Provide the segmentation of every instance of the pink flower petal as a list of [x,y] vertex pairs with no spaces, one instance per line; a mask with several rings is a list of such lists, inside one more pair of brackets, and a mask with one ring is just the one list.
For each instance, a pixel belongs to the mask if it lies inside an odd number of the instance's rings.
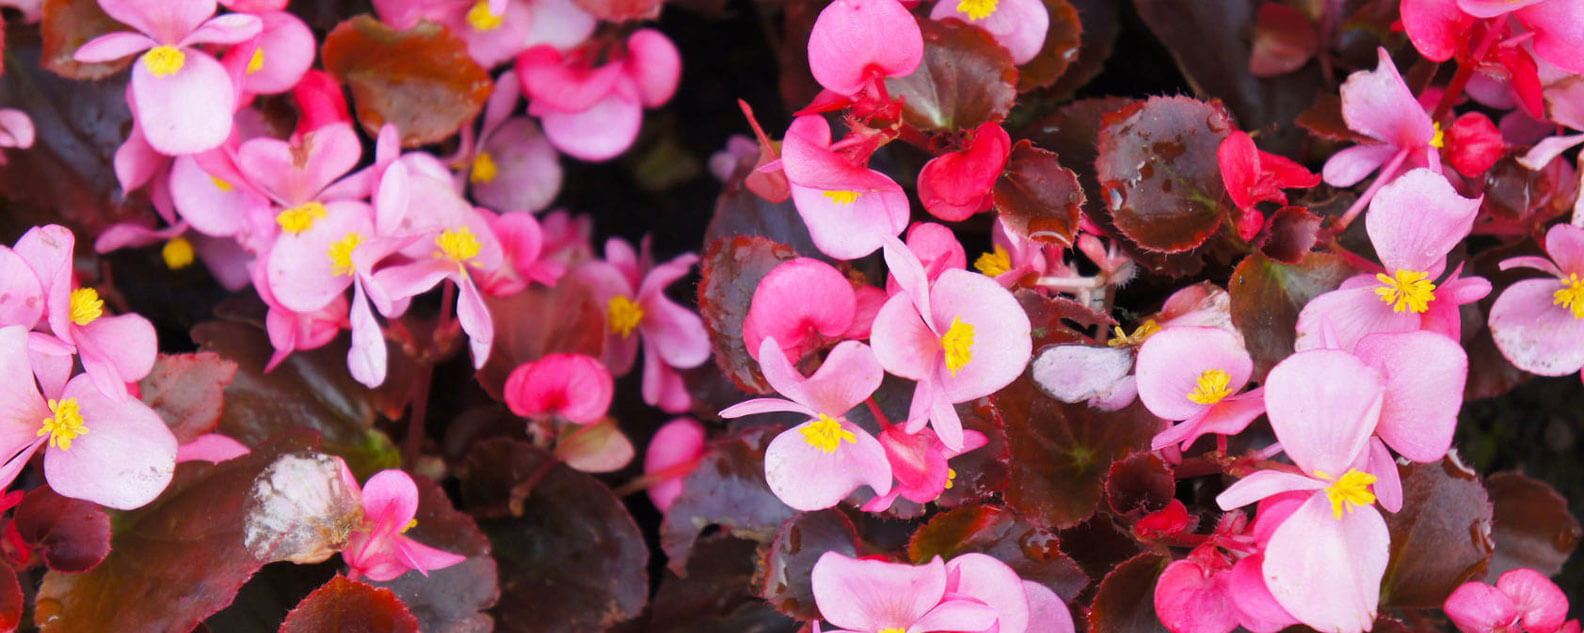
[[1010,292],[990,278],[980,274],[954,269],[942,273],[930,291],[935,330],[945,336],[955,322],[972,325],[971,358],[955,373],[949,372],[943,356],[937,369],[944,396],[953,404],[989,395],[1009,384],[1027,369],[1032,350],[1031,327],[1027,315]]
[[210,236],[227,237],[236,235],[244,229],[247,218],[268,213],[268,201],[250,192],[237,182],[218,178],[206,172],[192,156],[178,157],[172,164],[169,181],[172,198],[178,212],[196,231]]
[[1263,573],[1268,588],[1278,603],[1299,621],[1318,630],[1333,633],[1359,633],[1370,628],[1376,616],[1381,582],[1388,560],[1389,533],[1382,517],[1373,507],[1358,508],[1337,519],[1325,494],[1315,494],[1274,532],[1266,549]]
[[[690,417],[679,417],[668,422],[655,432],[646,450],[643,473],[650,476],[671,469],[677,469],[698,459],[706,453],[706,433],[703,425]],[[687,472],[679,470],[649,487],[648,492],[656,507],[664,513],[682,492],[682,479]]]
[[537,111],[547,138],[558,150],[585,161],[598,162],[611,159],[627,150],[636,138],[642,120],[642,107],[640,103],[624,98],[616,92],[612,92],[583,111],[568,111],[549,109]]
[[73,59],[79,62],[88,63],[107,62],[114,61],[156,46],[159,43],[142,34],[123,31],[116,31],[98,37],[84,44],[73,53]]
[[1426,147],[1434,135],[1433,123],[1406,84],[1384,47],[1378,51],[1378,67],[1372,71],[1361,71],[1351,74],[1341,87],[1342,108],[1343,116],[1349,128],[1402,149],[1418,149]]
[[766,339],[761,347],[759,360],[765,377],[778,392],[818,413],[833,417],[840,417],[874,393],[883,379],[884,372],[869,346],[856,341],[844,341],[833,348],[821,366],[805,380],[790,363],[773,339]]
[[268,137],[255,138],[241,144],[237,153],[237,165],[263,190],[283,206],[292,207],[314,200],[323,189],[355,167],[362,154],[361,143],[349,124],[332,124],[320,128],[306,135],[296,144]]
[[126,392],[125,383],[139,381],[151,371],[157,354],[157,338],[152,324],[138,313],[112,316],[103,316],[80,328],[76,337],[80,359],[86,371],[109,397],[115,398]]
[[1379,437],[1372,437],[1370,441],[1367,468],[1369,473],[1377,476],[1377,480],[1371,487],[1381,508],[1394,513],[1401,509],[1403,500],[1400,475],[1394,458]]
[[1075,627],[1071,611],[1053,591],[1040,584],[1025,580],[1022,584],[1029,604],[1030,622],[1026,633],[1074,633]]
[[1204,411],[1210,406],[1190,400],[1190,396],[1200,390],[1199,385],[1206,372],[1219,371],[1227,374],[1226,396],[1238,393],[1247,382],[1253,370],[1252,361],[1238,336],[1217,328],[1197,327],[1169,327],[1151,336],[1139,349],[1136,370],[1139,397],[1153,414],[1169,420],[1185,420]]
[[285,307],[297,312],[312,312],[323,307],[346,290],[352,283],[352,271],[336,269],[337,263],[331,256],[333,246],[356,234],[365,239],[373,236],[372,208],[362,202],[334,201],[325,205],[326,217],[316,220],[308,229],[296,234],[282,233],[271,248],[267,261],[269,281],[273,295]]
[[1230,633],[1238,624],[1238,614],[1232,603],[1230,594],[1220,573],[1203,568],[1192,559],[1181,559],[1168,565],[1157,581],[1154,593],[1155,612],[1167,630],[1179,633]]
[[[908,199],[897,184],[878,172],[868,171],[872,177],[854,182],[851,189],[817,189],[794,184],[790,186],[793,202],[809,230],[812,241],[821,252],[835,259],[850,260],[865,256],[880,248],[885,238],[897,236],[906,226],[909,210]],[[848,203],[837,202],[828,192],[858,192],[858,198]]]
[[386,376],[388,351],[383,332],[372,314],[362,284],[355,284],[354,289],[354,296],[349,314],[351,334],[351,344],[349,348],[347,361],[350,375],[364,385],[373,388],[382,384]]
[[912,73],[922,60],[923,42],[920,30],[912,15],[896,0],[844,0],[829,5],[821,11],[811,30],[808,43],[809,66],[815,79],[828,90],[845,95],[853,95],[862,90],[869,81],[890,76],[902,76]]
[[102,0],[98,5],[115,20],[129,25],[164,44],[174,44],[198,27],[216,12],[215,0]]
[[1584,227],[1567,224],[1555,224],[1548,230],[1545,243],[1547,252],[1556,263],[1562,272],[1584,276]]
[[[968,553],[956,557],[946,563],[948,579],[947,589],[951,594],[973,598],[993,609],[999,630],[1008,632],[1025,631],[1030,623],[1029,603],[1022,589],[1023,583],[1017,573],[1000,560],[981,553]],[[970,626],[960,630],[973,630]]]
[[1442,175],[1423,169],[1413,169],[1382,188],[1371,202],[1366,219],[1366,229],[1381,261],[1389,273],[1399,270],[1427,272],[1432,279],[1440,275],[1444,268],[1446,254],[1469,233],[1483,198],[1467,199],[1459,195]]
[[876,316],[871,334],[871,341],[876,356],[885,371],[911,380],[924,380],[932,377],[942,354],[939,338],[926,324],[913,303],[905,293],[899,293],[887,301]]
[[641,393],[645,403],[658,408],[667,413],[682,413],[691,409],[692,401],[690,393],[680,373],[665,363],[652,338],[646,338],[643,342],[645,359]]
[[8,248],[0,245],[0,325],[21,325],[25,329],[29,329],[38,323],[44,312],[44,293],[43,288],[37,276],[22,256]]
[[658,107],[668,101],[675,92],[680,78],[681,68],[680,54],[674,44],[660,31],[646,28],[638,30],[628,37],[627,44],[629,57],[626,61],[626,71],[636,84],[640,101],[647,107]]
[[835,626],[862,631],[876,631],[887,627],[901,628],[910,626],[942,600],[947,584],[947,573],[939,556],[921,566],[870,560],[853,559],[836,552],[826,552],[814,565],[811,575],[812,592],[821,615]]
[[1575,318],[1569,309],[1554,304],[1554,294],[1563,287],[1555,278],[1522,280],[1507,288],[1492,305],[1489,324],[1495,344],[1506,358],[1520,369],[1540,375],[1559,376],[1575,373],[1584,367],[1584,346],[1578,343],[1584,339],[1584,319]]
[[1363,336],[1378,333],[1415,331],[1420,329],[1424,317],[1411,311],[1395,312],[1390,304],[1384,303],[1374,289],[1379,286],[1372,277],[1360,276],[1360,287],[1343,287],[1323,294],[1313,299],[1300,310],[1295,347],[1299,352],[1325,347],[1325,329],[1329,327],[1340,350],[1351,350]]
[[1234,483],[1216,497],[1217,504],[1224,510],[1238,508],[1279,494],[1291,492],[1317,491],[1322,489],[1328,484],[1314,478],[1276,470],[1259,470]]
[[1577,3],[1560,0],[1547,0],[1520,9],[1515,13],[1519,20],[1529,27],[1535,35],[1533,45],[1536,56],[1564,70],[1574,73],[1584,72],[1584,60],[1580,59],[1579,51],[1584,49],[1584,8]]
[[955,18],[980,28],[991,35],[1001,46],[1010,52],[1014,64],[1021,65],[1030,61],[1037,55],[1044,44],[1049,27],[1049,12],[1044,5],[1036,0],[1001,0],[990,15],[979,20],[974,20],[966,13],[958,9],[959,3],[955,0],[938,0],[930,14],[930,19],[938,21],[948,18]]
[[519,366],[507,378],[504,389],[507,404],[515,415],[526,417],[549,413],[557,415],[571,422],[585,424],[599,421],[608,411],[613,394],[613,380],[608,370],[594,358],[579,354],[551,354],[539,360]]
[[193,47],[206,44],[225,45],[239,44],[253,38],[261,33],[264,25],[258,16],[244,13],[227,13],[208,20],[182,38],[176,45],[180,47]]
[[200,436],[187,443],[178,446],[176,462],[201,461],[216,463],[227,461],[248,454],[250,449],[235,439],[216,433],[209,433]]
[[416,515],[418,507],[418,491],[411,477],[401,470],[390,469],[379,472],[369,478],[363,487],[361,500],[365,520],[373,525],[372,531],[376,534],[388,531],[395,532],[404,528]]
[[772,492],[788,506],[801,511],[813,511],[835,506],[860,486],[866,485],[882,496],[891,490],[892,482],[891,470],[882,446],[863,429],[843,419],[839,421],[842,431],[850,433],[853,439],[840,438],[834,451],[827,452],[809,442],[802,432],[816,421],[810,420],[781,433],[767,446],[765,456],[765,478]]
[[1511,598],[1495,587],[1477,582],[1469,582],[1460,586],[1449,595],[1444,604],[1444,611],[1458,629],[1466,633],[1493,633],[1498,630],[1505,631],[1517,620],[1519,615],[1516,606]]
[[1273,430],[1290,458],[1308,476],[1322,471],[1331,477],[1341,477],[1360,456],[1379,419],[1382,405],[1384,380],[1377,371],[1349,353],[1333,350],[1314,350],[1295,354],[1275,366],[1267,377],[1265,389],[1267,411]]
[[1461,346],[1446,337],[1428,332],[1374,334],[1360,340],[1353,353],[1381,374],[1385,388],[1380,421],[1374,432],[1400,454],[1416,462],[1428,463],[1438,460],[1449,450],[1463,398],[1464,384],[1468,369],[1467,357]]
[[638,303],[644,311],[644,317],[639,326],[646,340],[669,366],[680,369],[689,369],[702,364],[708,359],[712,349],[701,317],[666,297],[665,288],[688,274],[699,258],[690,252],[653,268],[644,279],[638,291]]
[[70,448],[51,446],[45,449],[45,477],[52,489],[64,496],[85,500],[121,510],[137,508],[155,499],[172,479],[177,451],[177,441],[159,415],[136,399],[115,400],[103,394],[84,376],[78,376],[66,385],[62,398],[75,398],[88,431],[72,440]]
[[1239,624],[1253,633],[1274,633],[1298,623],[1274,598],[1265,584],[1262,572],[1264,553],[1257,553],[1238,560],[1226,577],[1226,586],[1238,615]]
[[471,184],[472,195],[479,204],[502,212],[519,211],[537,212],[547,207],[561,189],[563,174],[558,154],[535,123],[527,117],[514,117],[506,121],[484,142],[482,150],[488,152],[497,169],[497,175],[486,183],[475,178]]
[[974,600],[945,600],[905,629],[922,633],[941,631],[965,631],[984,630],[996,624],[997,612],[991,607]]
[[1531,633],[1551,633],[1562,627],[1567,617],[1569,602],[1568,598],[1557,585],[1540,572],[1527,568],[1517,568],[1501,574],[1496,584],[1497,588],[1511,598],[1523,620],[1524,628]]
[[783,350],[790,357],[801,358],[816,345],[819,337],[838,338],[852,325],[856,309],[856,296],[850,282],[834,266],[813,258],[797,258],[777,265],[756,286],[742,330],[745,344],[755,358],[764,339],[773,338],[783,346]]
[[[1392,158],[1400,150],[1388,144],[1362,144],[1343,149],[1332,155],[1323,166],[1322,171],[1323,181],[1335,187],[1350,187],[1358,183]],[[1387,173],[1382,177],[1391,177]]]
[[182,68],[171,76],[156,77],[141,58],[133,65],[131,88],[132,99],[136,104],[139,125],[148,144],[161,153],[174,156],[202,152],[219,146],[227,139],[232,127],[232,113],[235,108],[235,96],[229,76],[219,62],[205,53],[188,48]]
[[[258,14],[263,26],[262,36],[258,45],[258,53],[250,53],[241,87],[248,92],[258,94],[275,94],[292,90],[312,65],[317,47],[312,33],[303,21],[290,13],[282,11]],[[262,65],[254,71],[251,61],[256,56],[262,59]],[[232,54],[238,54],[244,47],[237,47]]]

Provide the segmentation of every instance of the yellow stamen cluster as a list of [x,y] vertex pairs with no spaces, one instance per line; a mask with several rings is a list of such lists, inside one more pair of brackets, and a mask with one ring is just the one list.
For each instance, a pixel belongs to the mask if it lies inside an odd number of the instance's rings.
[[311,201],[300,206],[280,212],[277,216],[277,223],[283,231],[295,235],[310,229],[317,220],[327,217],[327,209],[321,202]]
[[1430,142],[1431,146],[1438,149],[1443,148],[1445,144],[1445,131],[1437,121],[1434,125],[1434,134]]
[[1559,305],[1566,309],[1570,310],[1575,319],[1584,319],[1584,280],[1581,280],[1577,274],[1571,274],[1566,278],[1561,280],[1563,287],[1554,293],[1554,305]]
[[103,302],[94,288],[79,288],[70,293],[70,318],[72,322],[80,326],[86,326],[103,315]]
[[265,61],[263,46],[257,46],[250,58],[246,71],[247,74],[254,74],[263,68]]
[[180,71],[185,66],[185,53],[176,47],[161,45],[150,49],[143,55],[142,60],[151,74],[157,78],[169,76]]
[[1009,252],[999,245],[994,248],[993,252],[983,253],[976,259],[974,267],[986,276],[996,277],[1010,271],[1011,265]]
[[819,414],[816,420],[805,425],[799,430],[807,444],[825,453],[831,454],[835,453],[841,442],[856,443],[856,435],[842,427],[839,422],[825,414]]
[[1226,371],[1219,369],[1212,369],[1202,372],[1198,380],[1194,391],[1187,394],[1189,400],[1202,405],[1211,405],[1220,401],[1230,394],[1230,376]]
[[465,19],[472,28],[478,31],[488,31],[500,27],[504,22],[504,15],[495,15],[490,12],[487,0],[479,0],[466,13]]
[[224,180],[211,175],[210,179],[215,188],[224,193],[229,193],[234,191],[234,186],[230,183]]
[[607,316],[611,333],[618,333],[624,338],[630,336],[632,332],[641,322],[644,316],[644,312],[638,304],[627,297],[622,295],[615,295],[608,300]]
[[881,629],[878,633],[907,633],[906,628],[896,627],[889,628]]
[[1149,319],[1138,326],[1132,334],[1128,335],[1122,327],[1114,326],[1114,337],[1107,342],[1110,347],[1117,348],[1140,345],[1161,329],[1155,320]]
[[351,276],[355,271],[355,266],[352,260],[352,255],[355,250],[365,239],[361,233],[351,231],[340,240],[333,243],[328,248],[327,255],[331,262],[332,273],[337,276],[346,275]]
[[191,265],[195,257],[195,250],[190,241],[180,236],[175,236],[161,248],[161,255],[168,268],[172,270],[179,270]]
[[1334,518],[1342,518],[1344,512],[1351,513],[1355,507],[1369,506],[1377,500],[1370,487],[1377,481],[1377,476],[1350,468],[1341,478],[1333,480],[1331,476],[1322,471],[1316,471],[1316,476],[1327,481],[1335,481],[1324,490],[1333,508]]
[[498,175],[498,167],[490,153],[486,152],[479,152],[472,162],[469,179],[473,184],[487,184],[493,181]]
[[459,263],[463,263],[477,256],[481,248],[481,244],[470,228],[464,225],[455,229],[445,229],[435,240],[436,247],[440,250],[435,256],[443,256]]
[[998,7],[998,0],[960,0],[956,7],[957,11],[961,12],[967,15],[970,21],[976,21],[984,19],[988,17],[996,11]]
[[947,474],[948,476],[947,480],[944,485],[945,489],[949,489],[953,488],[955,479],[957,475],[954,469],[948,468]]
[[845,205],[852,204],[861,195],[858,191],[840,190],[831,190],[829,191],[824,191],[823,195],[837,205]]
[[35,437],[49,436],[50,446],[69,451],[72,441],[77,437],[89,432],[80,413],[76,398],[66,398],[61,400],[50,399],[46,402],[53,415],[42,420],[42,426]]
[[975,327],[961,320],[961,317],[955,317],[947,331],[941,338],[941,343],[948,369],[953,377],[972,360],[972,350],[974,343]]
[[1383,286],[1375,290],[1377,294],[1384,303],[1392,304],[1394,312],[1411,311],[1415,313],[1425,313],[1428,309],[1428,303],[1434,299],[1435,285],[1429,280],[1427,272],[1404,270],[1398,270],[1393,278],[1381,273],[1376,276]]
[[419,524],[416,518],[411,520],[403,527],[399,531],[399,533],[405,533]]

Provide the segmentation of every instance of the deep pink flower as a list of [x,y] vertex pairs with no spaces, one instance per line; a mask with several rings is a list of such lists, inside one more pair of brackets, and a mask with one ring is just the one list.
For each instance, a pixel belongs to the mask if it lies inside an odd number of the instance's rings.
[[765,450],[765,476],[770,488],[788,507],[809,512],[834,506],[863,484],[883,495],[891,491],[892,473],[883,447],[867,431],[846,419],[846,413],[871,395],[879,387],[884,373],[868,345],[846,340],[835,347],[812,376],[804,378],[787,359],[773,338],[766,338],[759,351],[759,362],[766,380],[783,398],[758,398],[734,405],[720,412],[721,417],[732,418],[761,413],[791,412],[809,416],[806,421],[776,436]]
[[1478,178],[1493,166],[1503,155],[1505,148],[1501,133],[1485,114],[1477,112],[1469,112],[1460,115],[1446,131],[1444,139],[1449,163],[1462,175],[1469,178]]
[[[1465,583],[1456,589],[1445,601],[1444,610],[1456,626],[1465,633],[1500,633],[1504,632],[1551,633],[1564,628],[1569,602],[1566,595],[1549,579],[1533,569],[1519,568],[1502,573],[1494,587],[1478,582]],[[1579,627],[1576,621],[1565,624],[1575,632]]]
[[884,512],[900,496],[916,503],[922,504],[934,501],[952,486],[956,473],[948,467],[948,460],[961,454],[984,446],[989,440],[984,434],[971,430],[963,430],[963,449],[955,452],[944,445],[932,430],[927,428],[909,434],[900,426],[889,426],[882,431],[878,439],[884,449],[897,483],[889,493],[877,496],[864,504],[861,509],[871,512]]
[[[1324,182],[1337,187],[1347,187],[1357,183],[1370,173],[1402,155],[1404,169],[1439,164],[1437,148],[1441,142],[1436,127],[1405,83],[1386,51],[1379,49],[1379,66],[1373,71],[1354,72],[1341,87],[1342,113],[1348,127],[1377,141],[1343,149],[1328,159],[1323,169]],[[1380,174],[1380,178],[1394,178],[1398,172]]]
[[964,446],[961,423],[952,405],[988,395],[1006,386],[1026,368],[1031,352],[1031,327],[1027,316],[1011,294],[989,277],[961,270],[946,270],[931,284],[920,261],[899,241],[891,237],[885,246],[885,259],[903,291],[891,297],[876,316],[870,339],[881,365],[890,373],[917,381],[906,428],[915,433],[929,423],[947,447],[959,451]]
[[[965,249],[952,230],[942,224],[931,222],[916,222],[907,230],[905,244],[908,249],[920,262],[924,269],[928,281],[933,282],[946,270],[966,270],[967,262]],[[894,294],[900,290],[894,275],[888,275],[887,284],[887,294]]]
[[1243,131],[1234,131],[1223,140],[1218,149],[1217,158],[1227,193],[1243,215],[1237,226],[1240,237],[1245,240],[1253,239],[1264,225],[1264,217],[1254,208],[1257,202],[1271,202],[1286,206],[1288,199],[1282,189],[1314,187],[1321,182],[1320,177],[1285,157],[1258,150],[1250,136]]
[[808,229],[813,242],[823,253],[837,259],[855,259],[873,253],[886,238],[899,234],[907,226],[910,205],[900,186],[888,176],[867,167],[867,154],[859,158],[842,153],[843,143],[832,145],[829,125],[821,116],[805,115],[794,119],[783,140],[781,165],[788,179],[794,204]]
[[933,20],[953,18],[972,24],[990,34],[998,44],[1009,51],[1013,62],[1019,65],[1029,62],[1039,53],[1045,42],[1049,26],[1050,15],[1044,4],[1036,0],[937,0],[928,17]]
[[409,475],[399,470],[384,470],[373,475],[361,489],[343,464],[342,474],[348,486],[358,492],[363,510],[363,524],[351,534],[342,552],[342,557],[351,570],[352,577],[363,576],[376,583],[392,580],[411,570],[418,570],[427,577],[427,571],[441,569],[463,562],[467,557],[426,546],[402,535],[417,523],[415,519],[419,503],[417,487]]
[[1504,270],[1519,267],[1535,269],[1547,273],[1550,277],[1518,281],[1504,290],[1492,306],[1489,324],[1496,344],[1506,358],[1520,369],[1541,375],[1558,376],[1579,372],[1584,365],[1584,228],[1567,224],[1556,224],[1547,231],[1545,249],[1551,259],[1529,256],[1506,259],[1501,265]]
[[545,256],[544,234],[540,224],[533,215],[523,212],[507,212],[494,217],[491,226],[502,246],[506,261],[484,285],[484,291],[494,296],[510,295],[520,291],[533,281],[554,287],[567,271],[563,262]]
[[674,95],[680,76],[680,56],[674,44],[660,32],[652,29],[639,29],[625,41],[625,51],[616,53],[602,65],[593,67],[599,52],[587,46],[565,53],[553,46],[543,45],[528,49],[517,58],[515,69],[524,93],[529,99],[529,114],[539,117],[549,142],[562,152],[586,161],[608,160],[625,151],[635,139],[641,123],[643,108],[662,105]]
[[327,72],[320,70],[307,70],[292,90],[293,98],[298,107],[299,115],[298,124],[294,134],[300,136],[328,125],[340,123],[350,124],[351,120],[341,85]]
[[824,7],[813,26],[808,39],[808,58],[811,72],[818,83],[829,91],[847,96],[856,95],[887,77],[898,77],[911,74],[922,61],[923,45],[922,34],[913,16],[897,0],[838,0]]
[[506,403],[513,413],[522,417],[553,415],[576,424],[587,424],[599,421],[608,411],[613,395],[613,380],[609,371],[597,359],[579,354],[552,354],[535,361],[526,363],[513,370],[506,380],[504,390]]
[[761,343],[768,338],[775,338],[788,358],[798,359],[833,340],[867,338],[870,323],[858,319],[859,295],[845,276],[833,266],[813,258],[797,258],[777,265],[756,285],[742,332],[749,354],[756,357]]
[[1151,412],[1164,419],[1182,422],[1155,436],[1151,447],[1156,450],[1178,443],[1184,451],[1203,434],[1236,435],[1264,411],[1263,390],[1258,388],[1242,393],[1253,371],[1253,362],[1238,336],[1220,329],[1207,327],[1170,327],[1150,336],[1139,349],[1135,371],[1139,398]]
[[[998,122],[987,122],[975,129],[964,149],[943,154],[932,159],[922,168],[918,178],[919,198],[928,212],[945,221],[962,221],[976,213],[990,209],[992,201],[992,188],[1006,163],[1011,151],[1011,139]],[[937,5],[937,13],[940,7],[948,6],[955,0],[940,0]],[[1038,5],[1039,13],[1046,14],[1043,5]],[[992,4],[1000,0],[987,0]],[[1006,0],[1010,2],[1019,2],[1023,0]]]
[[668,422],[659,429],[651,439],[645,455],[644,475],[654,479],[646,490],[651,500],[663,514],[683,491],[683,478],[696,467],[697,462],[706,452],[706,435],[704,427],[693,418],[679,417]]
[[197,153],[219,146],[230,133],[237,98],[229,75],[219,62],[199,47],[205,44],[239,44],[261,33],[262,23],[256,16],[234,13],[214,17],[216,0],[100,0],[100,7],[113,18],[136,29],[139,33],[119,31],[107,34],[86,43],[73,54],[81,62],[107,62],[145,51],[133,66],[130,93],[131,107],[150,146],[167,156]]
[[873,560],[853,559],[836,552],[826,552],[814,565],[811,576],[812,590],[818,608],[823,618],[843,631],[870,633],[898,630],[921,633],[935,631],[982,631],[997,623],[997,611],[979,600],[947,594],[948,572],[939,556],[921,566]]

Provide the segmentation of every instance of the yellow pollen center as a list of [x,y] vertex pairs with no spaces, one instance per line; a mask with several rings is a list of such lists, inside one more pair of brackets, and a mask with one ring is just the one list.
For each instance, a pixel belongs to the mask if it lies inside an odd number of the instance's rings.
[[960,0],[956,7],[957,11],[961,12],[967,15],[971,21],[975,21],[984,19],[988,17],[996,11],[998,6],[998,0]]
[[976,269],[985,275],[992,277],[996,277],[1010,271],[1011,267],[1010,256],[1007,250],[1000,246],[996,246],[992,252],[984,253],[977,258],[974,265]]
[[331,244],[328,249],[327,255],[331,262],[332,274],[337,276],[346,275],[352,275],[355,271],[355,266],[352,260],[352,255],[355,250],[365,239],[361,233],[352,232],[345,235],[342,239]]
[[[1371,489],[1371,485],[1378,481],[1375,475],[1351,469],[1339,479],[1335,479],[1333,484],[1323,489],[1332,505],[1334,517],[1340,519],[1345,512],[1351,513],[1355,507],[1367,506],[1374,503],[1376,498]],[[1323,471],[1315,471],[1318,477],[1327,481],[1333,481],[1333,478]]]
[[1140,345],[1161,329],[1154,319],[1149,319],[1137,327],[1132,335],[1128,335],[1122,327],[1114,326],[1114,337],[1108,341],[1108,346],[1115,348]]
[[954,469],[948,468],[948,478],[946,482],[944,487],[947,489],[951,489],[953,487],[955,478],[956,478],[957,474]]
[[625,296],[617,295],[609,298],[607,314],[611,333],[619,333],[623,338],[627,338],[641,322],[644,316],[644,312],[638,304]]
[[180,270],[192,264],[195,256],[194,248],[191,242],[181,236],[177,236],[168,241],[162,248],[161,255],[168,268],[172,270]]
[[262,46],[257,46],[250,58],[246,71],[247,74],[254,74],[263,68],[265,60],[264,54],[264,50]]
[[142,60],[151,74],[156,77],[165,77],[177,73],[185,66],[185,53],[178,48],[166,45],[160,45],[150,49],[143,55]]
[[906,628],[896,627],[889,628],[881,629],[878,633],[907,633]]
[[838,205],[845,205],[852,204],[861,195],[858,191],[840,190],[831,190],[829,191],[824,191],[823,195]]
[[1411,311],[1415,313],[1425,313],[1428,309],[1428,303],[1434,299],[1435,285],[1427,278],[1428,272],[1397,270],[1393,278],[1381,273],[1376,276],[1383,286],[1375,290],[1377,294],[1384,303],[1392,304],[1394,312]]
[[1554,304],[1570,310],[1575,319],[1584,319],[1584,280],[1581,280],[1577,274],[1570,274],[1568,278],[1562,280],[1563,287],[1554,293]]
[[86,326],[103,315],[103,302],[94,288],[79,288],[70,293],[70,318],[72,322],[80,326]]
[[470,181],[476,184],[489,184],[498,176],[498,167],[490,153],[486,152],[479,152],[472,162],[470,177]]
[[215,188],[222,192],[227,193],[234,191],[234,186],[225,180],[210,175],[210,179]]
[[1190,401],[1203,405],[1212,405],[1224,399],[1230,392],[1229,386],[1230,378],[1228,373],[1219,369],[1212,369],[1202,372],[1193,391],[1186,395]]
[[478,0],[468,11],[465,18],[469,25],[477,31],[487,31],[500,27],[504,22],[504,15],[498,16],[491,13],[489,9],[487,0]]
[[1434,134],[1430,142],[1431,146],[1438,149],[1443,148],[1445,143],[1445,131],[1438,122],[1433,124],[1434,126]]
[[51,399],[46,402],[53,415],[44,419],[36,437],[49,436],[49,445],[64,450],[69,450],[71,443],[75,438],[88,432],[75,398],[67,398],[59,401]]
[[953,377],[960,369],[968,364],[972,359],[972,348],[974,344],[975,326],[962,321],[960,317],[955,317],[947,331],[941,338],[941,343],[945,356],[947,367]]
[[477,256],[481,248],[481,244],[468,226],[462,226],[455,229],[448,229],[444,231],[435,239],[435,243],[440,252],[435,256],[443,256],[459,263],[463,263]]
[[856,443],[856,435],[842,427],[839,422],[825,414],[819,414],[816,420],[807,424],[799,430],[807,444],[825,453],[831,454],[835,453],[841,442]]
[[405,533],[414,527],[416,527],[418,523],[417,518],[411,520],[404,526],[399,530],[399,533]]
[[285,210],[279,213],[276,219],[278,224],[283,231],[295,235],[310,229],[317,220],[327,217],[326,207],[321,202],[313,201],[291,209]]

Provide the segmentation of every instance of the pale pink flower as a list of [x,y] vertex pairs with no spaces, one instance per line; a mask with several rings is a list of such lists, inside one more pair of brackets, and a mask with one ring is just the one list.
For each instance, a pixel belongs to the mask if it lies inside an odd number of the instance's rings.
[[1156,435],[1151,446],[1157,450],[1176,443],[1185,451],[1203,434],[1236,435],[1264,411],[1263,389],[1258,388],[1243,392],[1253,370],[1253,364],[1239,337],[1218,328],[1188,326],[1167,328],[1151,335],[1139,349],[1135,369],[1139,399],[1157,416],[1180,423]]
[[1040,0],[937,0],[929,15],[932,20],[957,19],[976,26],[992,36],[998,44],[1009,51],[1014,64],[1020,65],[1029,62],[1039,53],[1045,42],[1050,20],[1049,12]]
[[563,50],[578,45],[595,31],[597,19],[570,0],[376,0],[373,4],[379,18],[398,29],[407,29],[424,19],[439,23],[464,40],[470,56],[488,69],[502,63],[531,47],[547,43]]
[[[907,226],[910,205],[900,186],[888,176],[867,167],[868,154],[859,150],[859,156],[841,151],[851,146],[846,141],[832,145],[829,125],[821,116],[805,115],[794,119],[783,140],[781,166],[789,182],[793,202],[809,231],[812,241],[820,251],[836,259],[855,259],[873,253],[888,238],[898,235]],[[896,0],[874,0],[892,3]]]
[[1519,281],[1504,290],[1492,306],[1489,323],[1495,342],[1506,358],[1520,369],[1540,375],[1557,376],[1572,374],[1584,367],[1584,228],[1564,223],[1552,226],[1546,234],[1545,249],[1551,259],[1529,256],[1506,259],[1501,265],[1504,270],[1519,267],[1536,269],[1546,273],[1549,277]]
[[392,580],[411,570],[417,570],[427,577],[428,571],[446,568],[464,561],[467,557],[426,546],[403,535],[417,523],[415,519],[419,503],[417,487],[409,475],[399,470],[384,470],[370,477],[365,486],[360,488],[343,462],[342,476],[347,486],[358,492],[363,510],[363,524],[351,534],[341,554],[350,569],[352,578],[362,576],[377,583]]
[[482,115],[482,127],[475,139],[470,126],[462,129],[462,145],[450,162],[460,167],[457,177],[459,183],[466,183],[475,202],[500,212],[538,212],[547,207],[559,192],[563,176],[558,154],[531,118],[511,115],[521,95],[521,86],[512,70],[501,75]]
[[[1349,128],[1377,141],[1343,149],[1332,156],[1323,167],[1323,177],[1326,183],[1338,187],[1352,186],[1385,164],[1398,162],[1406,168],[1438,165],[1438,130],[1406,84],[1384,48],[1379,50],[1379,63],[1375,70],[1354,72],[1341,87],[1342,113]],[[1395,178],[1399,168],[1379,175],[1385,179]]]
[[239,88],[245,94],[277,94],[292,90],[313,64],[317,45],[313,34],[301,19],[285,11],[276,10],[255,13],[262,26],[256,45],[241,44],[232,48],[222,60],[228,64],[239,64],[242,68]]
[[[814,565],[811,576],[813,595],[822,617],[843,631],[858,633],[878,633],[886,631],[930,632],[935,631],[982,631],[996,624],[998,614],[996,609],[976,599],[947,593],[949,579],[946,566],[939,557],[919,566],[875,560],[853,559],[836,552],[826,552]],[[966,582],[975,582],[972,576]]]

